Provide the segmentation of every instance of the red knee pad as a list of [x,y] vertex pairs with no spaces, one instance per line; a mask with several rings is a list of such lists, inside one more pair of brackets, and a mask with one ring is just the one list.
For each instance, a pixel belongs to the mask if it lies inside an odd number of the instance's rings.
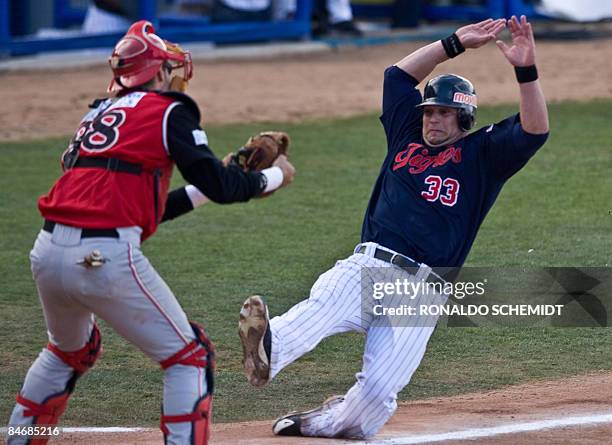
[[51,343],[48,343],[47,348],[60,358],[65,363],[75,369],[79,374],[83,374],[92,367],[102,352],[101,334],[96,324],[94,323],[91,335],[89,340],[84,347],[76,351],[70,352],[61,351],[58,347]]
[[160,362],[161,366],[164,370],[173,365],[178,364],[193,366],[215,370],[215,349],[213,344],[206,335],[202,326],[194,322],[189,322],[196,337],[193,341],[177,352],[170,357]]
[[166,423],[173,423],[192,422],[192,445],[207,445],[210,432],[210,425],[212,418],[212,403],[214,383],[215,355],[214,345],[206,335],[202,326],[194,322],[190,323],[196,338],[190,343],[167,359],[159,362],[163,370],[177,364],[206,368],[207,394],[197,400],[192,413],[180,415],[162,415],[160,424],[160,428],[166,438],[169,433]]

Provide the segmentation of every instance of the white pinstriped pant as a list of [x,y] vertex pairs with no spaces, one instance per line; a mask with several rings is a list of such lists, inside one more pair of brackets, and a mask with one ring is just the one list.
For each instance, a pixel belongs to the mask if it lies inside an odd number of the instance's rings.
[[[118,228],[119,238],[81,238],[81,230],[56,223],[53,234],[41,230],[30,256],[33,273],[45,317],[49,340],[63,351],[74,351],[83,347],[89,339],[94,321],[94,314],[103,319],[120,335],[143,351],[152,360],[159,362],[171,356],[193,340],[194,335],[186,316],[172,292],[140,250],[140,229],[136,227]],[[163,400],[164,414],[191,414],[196,400],[206,393],[205,369],[175,364],[165,370]],[[21,390],[22,396],[40,404],[51,395],[63,392],[73,370],[46,347],[30,367]],[[167,443],[173,445],[190,443],[191,423],[173,423],[167,425],[170,433]],[[94,249],[98,249],[108,261],[103,266],[86,268],[78,263]],[[31,424],[33,417],[24,417],[24,407],[17,403],[8,424],[14,426]],[[15,437],[9,444],[25,443],[25,439]],[[125,401],[130,400],[130,394],[125,394]],[[104,344],[104,331],[101,338]]]
[[[380,325],[379,320],[370,310],[362,308],[362,289],[376,279],[376,270],[392,270],[392,276],[425,281],[431,269],[423,265],[415,276],[372,256],[376,247],[383,248],[374,243],[366,243],[367,249],[364,254],[354,254],[346,259],[337,262],[335,266],[320,276],[313,286],[309,298],[297,304],[284,314],[273,318],[270,322],[272,334],[271,365],[271,378],[292,362],[311,350],[325,337],[343,332],[356,331],[366,333],[362,370],[356,374],[356,382],[345,395],[344,402],[333,405],[331,409],[303,423],[302,432],[309,436],[363,438],[372,437],[393,414],[397,407],[396,398],[399,391],[407,385],[423,358],[429,338],[433,332],[438,317],[430,315],[419,318],[417,327]],[[435,295],[435,304],[442,304],[447,300],[445,296]],[[419,295],[414,302],[425,302],[423,295]],[[373,273],[362,273],[373,269]]]

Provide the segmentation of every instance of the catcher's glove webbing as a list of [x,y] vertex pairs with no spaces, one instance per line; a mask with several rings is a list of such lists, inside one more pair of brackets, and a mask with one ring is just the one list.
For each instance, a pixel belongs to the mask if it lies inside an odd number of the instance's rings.
[[231,163],[237,165],[245,171],[262,170],[272,166],[277,157],[282,154],[287,155],[290,141],[287,133],[275,131],[265,131],[249,138],[245,145],[239,149],[237,153],[232,156]]

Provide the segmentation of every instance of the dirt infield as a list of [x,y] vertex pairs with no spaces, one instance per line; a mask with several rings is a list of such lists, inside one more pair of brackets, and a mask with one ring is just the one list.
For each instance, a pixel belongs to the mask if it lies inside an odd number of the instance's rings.
[[[385,67],[397,61],[422,44],[409,43],[359,48],[344,48],[334,52],[268,60],[243,61],[196,62],[195,77],[188,91],[202,107],[204,123],[280,121],[297,121],[307,118],[352,115],[379,110],[382,74]],[[0,93],[3,103],[0,113],[0,141],[70,135],[92,97],[103,94],[109,80],[109,71],[105,65],[97,68],[16,73],[0,73]],[[550,101],[612,97],[612,85],[605,73],[612,73],[612,60],[605,55],[612,54],[612,39],[580,42],[541,42],[538,47],[539,67],[546,95]],[[475,82],[481,105],[517,101],[517,89],[512,70],[494,45],[484,47],[441,65],[442,69],[467,76]]]
[[[523,425],[576,417],[582,418],[606,414],[612,416],[612,373],[602,373],[537,383],[518,385],[490,392],[467,394],[453,397],[428,399],[402,404],[392,419],[379,434],[368,442],[374,445],[393,438],[398,443],[437,443],[446,445],[475,444],[515,445],[544,443],[549,444],[608,444],[612,435],[612,418],[605,423],[538,429],[533,431],[513,433]],[[272,444],[284,445],[365,444],[361,441],[353,441],[307,438],[291,438],[272,436],[271,421],[260,421],[214,425],[212,433],[212,445],[249,445]],[[62,439],[52,442],[59,445],[82,443],[111,445],[161,443],[161,435],[157,429],[138,433],[105,434],[65,433]],[[492,432],[502,426],[506,427],[510,433],[493,435]],[[438,440],[445,432],[452,440]],[[489,436],[476,438],[477,431]],[[459,431],[466,439],[456,440]]]

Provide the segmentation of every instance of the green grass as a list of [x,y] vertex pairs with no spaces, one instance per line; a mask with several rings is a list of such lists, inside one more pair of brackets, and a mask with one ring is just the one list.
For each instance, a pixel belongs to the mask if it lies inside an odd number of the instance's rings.
[[[212,147],[237,147],[254,131],[276,127],[288,130],[294,141],[291,157],[298,171],[294,185],[268,199],[230,206],[210,205],[160,227],[158,234],[145,244],[144,251],[174,291],[190,318],[203,322],[218,347],[219,364],[215,414],[215,422],[274,417],[289,410],[315,405],[329,395],[346,391],[361,365],[362,337],[350,334],[327,339],[313,352],[286,369],[265,390],[249,388],[240,370],[241,351],[236,332],[238,311],[244,298],[253,293],[266,294],[273,316],[306,297],[314,280],[338,259],[348,256],[358,240],[363,213],[384,152],[384,134],[374,114],[348,119],[311,121],[303,124],[237,125],[207,128]],[[612,264],[612,205],[609,196],[612,185],[612,101],[565,103],[551,105],[552,136],[539,154],[508,183],[484,224],[468,261],[468,265],[539,265],[602,266]],[[440,329],[435,332],[421,368],[399,398],[410,399],[488,389],[519,382],[612,369],[612,336],[609,329],[578,328],[568,329]],[[2,159],[0,225],[0,274],[3,278],[0,300],[2,319],[0,326],[0,422],[6,421],[28,366],[46,341],[43,318],[29,271],[28,253],[41,223],[36,206],[37,197],[47,190],[59,173],[58,158],[67,140],[57,139],[22,143],[2,143],[0,149]],[[68,425],[155,425],[158,421],[162,375],[157,366],[102,324],[106,352],[92,372],[82,378],[63,421]],[[514,112],[513,106],[480,109],[479,120],[483,125]],[[216,148],[218,156],[229,150]],[[182,183],[177,173],[174,185]]]

